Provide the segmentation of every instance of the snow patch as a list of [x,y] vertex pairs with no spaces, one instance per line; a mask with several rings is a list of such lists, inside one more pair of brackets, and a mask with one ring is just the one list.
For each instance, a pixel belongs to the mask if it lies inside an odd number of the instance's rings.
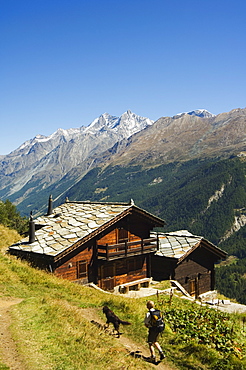
[[174,118],[178,118],[184,115],[188,115],[195,116],[202,118],[208,118],[216,116],[205,109],[197,109],[192,111],[179,113],[172,117]]

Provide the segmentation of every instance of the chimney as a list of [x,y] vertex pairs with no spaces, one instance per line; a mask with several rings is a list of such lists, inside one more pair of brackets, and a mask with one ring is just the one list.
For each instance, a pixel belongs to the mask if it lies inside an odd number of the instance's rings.
[[129,203],[131,203],[129,204],[133,206],[134,205],[135,205],[133,198],[132,200],[131,198]]
[[35,222],[33,220],[32,212],[30,212],[29,227],[29,244],[34,243],[35,239]]
[[48,207],[47,216],[51,215],[53,212],[53,204],[52,195],[50,195],[49,200]]

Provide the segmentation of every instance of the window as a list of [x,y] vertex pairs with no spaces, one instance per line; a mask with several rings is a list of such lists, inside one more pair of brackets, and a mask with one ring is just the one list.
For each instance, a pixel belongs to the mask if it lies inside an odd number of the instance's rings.
[[136,270],[135,265],[135,260],[134,259],[130,259],[128,262],[128,272],[134,272]]
[[189,281],[189,288],[190,292],[189,292],[191,296],[195,295],[196,293],[196,284],[197,286],[196,281],[197,280],[193,279]]
[[132,272],[136,272],[137,271],[142,270],[143,264],[143,262],[142,258],[138,258],[136,257],[134,258],[133,258],[129,260],[128,261],[128,273]]
[[87,276],[87,261],[83,260],[82,261],[78,261],[77,264],[77,276],[78,280],[80,278],[86,278]]
[[113,265],[109,265],[103,266],[102,272],[103,270],[102,277],[103,278],[109,278],[114,276],[115,274],[115,264],[111,264]]
[[125,241],[128,241],[128,231],[122,228],[118,229],[118,243],[121,243]]

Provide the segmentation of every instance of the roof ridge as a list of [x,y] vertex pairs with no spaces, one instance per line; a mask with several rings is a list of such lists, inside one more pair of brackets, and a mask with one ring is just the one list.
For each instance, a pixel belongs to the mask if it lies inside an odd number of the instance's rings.
[[109,202],[93,201],[74,201],[66,200],[65,203],[86,204],[95,204],[100,205],[98,204],[105,205],[117,205],[130,206],[132,205],[131,201],[129,202]]

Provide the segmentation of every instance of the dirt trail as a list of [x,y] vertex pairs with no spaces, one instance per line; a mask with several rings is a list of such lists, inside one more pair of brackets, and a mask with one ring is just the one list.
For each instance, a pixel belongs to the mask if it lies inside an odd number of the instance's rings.
[[[10,299],[0,297],[0,357],[3,363],[7,365],[12,370],[26,370],[22,362],[15,343],[11,335],[9,327],[11,325],[11,321],[10,310],[11,306],[20,303],[23,299],[9,298]],[[142,345],[137,344],[128,338],[121,334],[120,338],[114,339],[122,344],[122,345],[129,354],[130,355],[143,358],[143,360],[149,356],[149,352],[148,348],[147,343]],[[99,328],[99,330],[104,330],[105,321],[100,318],[98,314],[98,309],[81,309],[81,315],[86,319]],[[163,360],[163,362],[160,362],[156,365],[149,363],[150,368],[156,368],[160,370],[174,370],[176,369],[165,362],[168,360]],[[112,329],[106,329],[109,335],[114,335]]]
[[[116,340],[122,344],[122,345],[130,355],[138,357],[142,357],[143,359],[149,357],[149,352],[147,343],[142,345],[136,343],[130,339],[124,336],[124,334],[119,337],[121,338],[116,337]],[[94,309],[90,308],[91,309],[82,309],[81,313],[83,317],[92,322],[92,324],[96,325],[99,329],[104,330],[105,321],[102,320],[98,315],[98,309]],[[167,360],[164,359],[162,362],[160,362],[156,365],[149,363],[150,368],[155,368],[161,370],[173,370],[178,369],[166,363]],[[114,335],[112,330],[110,329],[106,329],[106,330],[110,335]],[[124,330],[122,325],[119,330],[121,331]],[[158,355],[157,358],[158,360]]]
[[17,348],[13,339],[10,332],[9,327],[11,323],[11,317],[9,312],[11,306],[19,303],[23,300],[14,298],[10,299],[4,298],[5,299],[0,298],[0,353],[2,361],[12,370],[25,370],[20,358]]

